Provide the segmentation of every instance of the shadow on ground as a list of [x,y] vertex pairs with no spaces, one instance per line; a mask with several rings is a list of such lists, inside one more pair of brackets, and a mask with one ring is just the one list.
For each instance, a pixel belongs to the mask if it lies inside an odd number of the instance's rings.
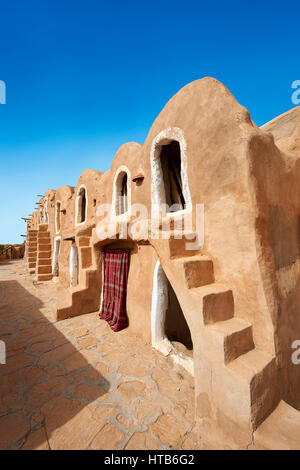
[[[105,411],[97,407],[109,388],[109,383],[96,368],[89,363],[89,349],[83,348],[79,350],[55,325],[48,316],[43,302],[31,294],[16,280],[0,281],[0,339],[6,343],[6,365],[0,365],[0,449],[37,448],[49,448],[49,437],[55,444],[55,448],[65,449],[64,442],[74,441],[77,449],[85,445],[95,435],[105,417]],[[10,260],[6,260],[0,264],[10,264]],[[74,334],[80,336],[80,329]],[[94,405],[94,409],[89,408],[89,404]]]

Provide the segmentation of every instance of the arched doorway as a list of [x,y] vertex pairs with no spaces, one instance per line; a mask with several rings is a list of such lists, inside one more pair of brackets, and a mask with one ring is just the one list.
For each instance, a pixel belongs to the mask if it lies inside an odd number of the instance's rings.
[[70,253],[70,286],[73,287],[77,286],[79,281],[78,264],[79,264],[78,259],[78,249],[76,244],[74,240],[71,246]]
[[85,187],[86,186],[81,186],[78,190],[78,191],[76,199],[76,224],[82,224],[86,222],[87,216],[87,191]]
[[151,330],[152,346],[163,354],[168,355],[172,358],[174,362],[179,364],[194,376],[193,351],[193,345],[190,331],[183,313],[175,293],[167,277],[164,272],[159,259],[154,269],[152,303],[151,318]]
[[52,273],[54,277],[58,277],[59,275],[59,261],[60,245],[61,241],[60,237],[56,237],[54,241],[54,249],[53,256],[52,269]]
[[123,171],[119,173],[116,183],[116,208],[115,206],[116,215],[120,215],[125,214],[128,210],[128,177],[127,172]]

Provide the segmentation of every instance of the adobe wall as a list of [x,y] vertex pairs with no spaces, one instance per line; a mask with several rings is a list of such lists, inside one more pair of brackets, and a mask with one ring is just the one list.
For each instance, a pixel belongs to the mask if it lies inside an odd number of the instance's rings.
[[53,238],[55,235],[55,197],[56,191],[54,190],[47,190],[45,193],[45,197],[48,201],[47,205],[48,211],[48,218],[49,216],[48,225],[48,230],[50,234],[51,241],[53,242]]
[[56,235],[59,235],[60,233],[65,234],[74,231],[74,224],[75,202],[75,192],[73,187],[69,186],[61,186],[56,192],[54,202],[54,212],[57,203],[60,202],[61,204],[61,210],[65,212],[61,212],[61,229],[59,232],[55,230]]
[[[266,290],[271,289],[274,296],[274,321],[276,325],[276,348],[280,369],[280,386],[283,399],[293,407],[300,409],[300,366],[292,363],[291,357],[293,352],[292,343],[300,338],[300,202],[300,147],[299,143],[300,125],[300,108],[298,107],[281,116],[261,128],[266,131],[272,133],[276,140],[276,147],[265,142],[263,155],[253,168],[258,183],[257,192],[261,202],[261,215],[258,221],[258,225],[262,234],[261,241],[266,264],[265,269],[272,273],[272,285],[266,286]],[[258,144],[254,140],[252,144],[253,152]]]
[[28,228],[31,230],[38,230],[39,221],[38,220],[38,211],[33,211],[32,213],[32,217],[30,219],[28,224]]
[[[94,223],[98,202],[100,198],[102,185],[102,172],[90,169],[86,169],[80,176],[78,180],[77,185],[75,189],[74,200],[75,207],[74,208],[74,223],[76,227],[79,225],[85,226]],[[81,224],[77,222],[76,202],[76,198],[81,187],[83,187],[86,189],[87,199],[87,205],[86,218],[85,222]]]

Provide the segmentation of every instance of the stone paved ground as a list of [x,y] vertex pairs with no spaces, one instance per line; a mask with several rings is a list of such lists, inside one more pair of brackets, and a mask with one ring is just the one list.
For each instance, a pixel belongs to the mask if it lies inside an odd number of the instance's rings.
[[0,338],[7,344],[7,364],[0,366],[0,449],[184,449],[203,448],[203,443],[193,428],[194,398],[194,380],[188,373],[125,330],[114,334],[104,321],[99,320],[97,312],[58,322],[53,320],[53,310],[55,303],[55,286],[53,282],[35,284],[30,276],[26,274],[23,260],[0,263]]

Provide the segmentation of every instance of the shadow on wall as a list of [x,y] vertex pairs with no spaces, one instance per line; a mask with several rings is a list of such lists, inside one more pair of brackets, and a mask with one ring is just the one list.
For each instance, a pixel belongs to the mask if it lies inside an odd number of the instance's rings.
[[[66,442],[73,442],[77,449],[80,442],[89,442],[99,428],[99,423],[87,408],[90,403],[97,407],[96,401],[106,393],[110,384],[88,361],[89,349],[79,351],[45,316],[41,310],[44,305],[40,300],[32,295],[16,281],[0,281],[0,339],[6,343],[6,365],[0,365],[0,449],[17,449],[23,446],[28,437],[28,449],[34,434],[34,447],[43,446],[50,440],[53,444],[53,448],[60,449],[66,448]],[[94,433],[89,439],[89,433]]]

